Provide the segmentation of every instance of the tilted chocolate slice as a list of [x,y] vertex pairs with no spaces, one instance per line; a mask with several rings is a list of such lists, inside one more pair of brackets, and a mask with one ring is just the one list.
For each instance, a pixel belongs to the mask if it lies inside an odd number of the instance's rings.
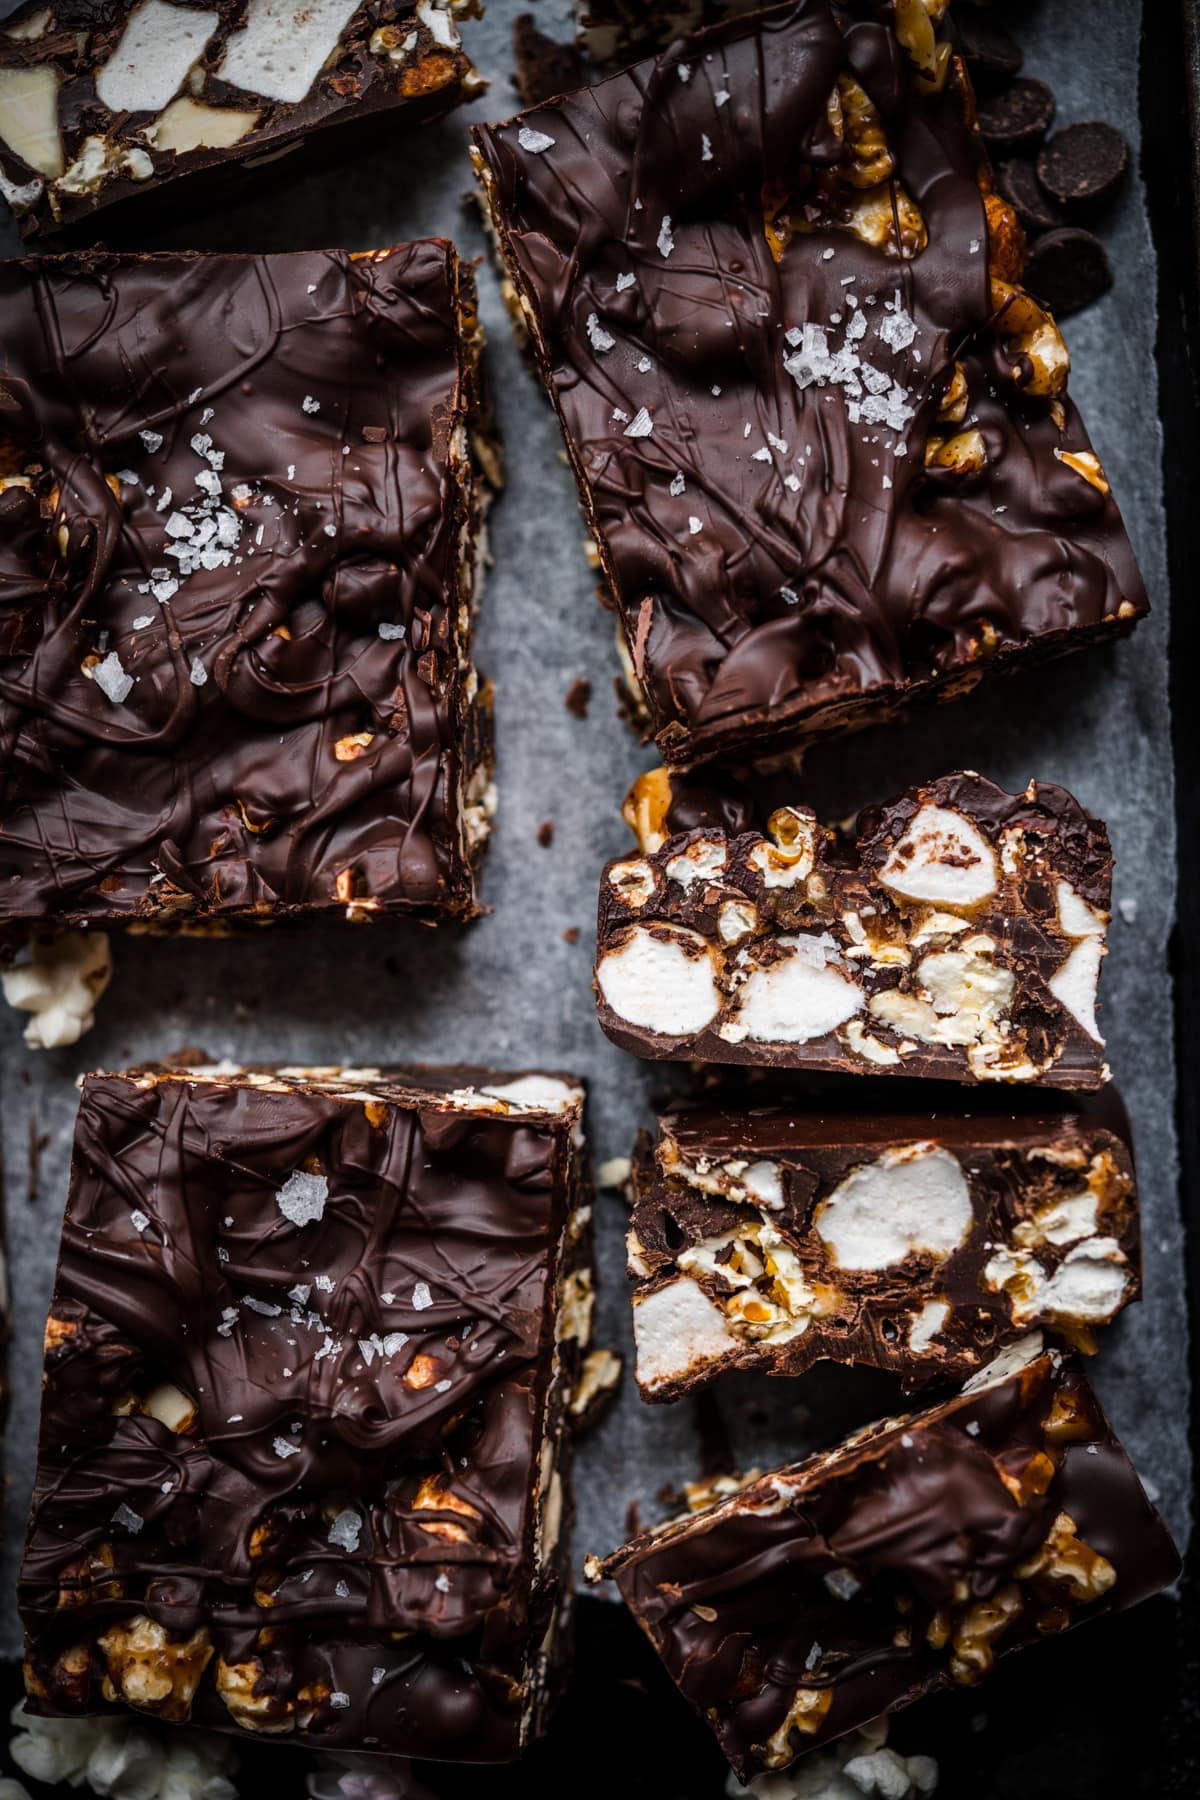
[[582,1089],[564,1078],[462,1071],[229,1071],[216,1067],[89,1077],[84,1086],[60,1260],[51,1307],[36,1487],[20,1586],[30,1710],[55,1717],[123,1710],[331,1747],[469,1762],[510,1759],[538,1731],[561,1672],[570,1510],[568,1412],[590,1321],[589,1192],[581,1142]]
[[0,935],[12,943],[36,926],[194,926],[326,912],[358,921],[400,913],[431,922],[477,912],[473,872],[489,828],[490,702],[469,661],[479,500],[469,441],[478,423],[475,372],[479,343],[472,280],[448,241],[432,240],[366,254],[80,256],[9,262],[0,269],[3,579],[8,597],[0,646],[0,715],[7,751],[0,793]]
[[1140,1292],[1140,1240],[1133,1163],[1122,1107],[1107,1101],[1080,1109],[1017,1114],[940,1106],[932,1117],[828,1111],[799,1107],[748,1110],[703,1106],[660,1117],[656,1141],[643,1137],[633,1164],[634,1207],[628,1235],[639,1387],[647,1400],[672,1400],[735,1368],[798,1375],[822,1359],[880,1366],[912,1386],[934,1378],[969,1376],[1035,1325],[1056,1329],[1079,1347]]
[[562,427],[618,619],[628,678],[666,761],[684,767],[719,755],[764,753],[885,717],[918,696],[962,694],[984,675],[1113,635],[1146,609],[1146,597],[1110,488],[1066,391],[1069,357],[1053,320],[1020,287],[1025,240],[1012,209],[993,192],[965,76],[917,0],[896,9],[875,0],[804,0],[718,26],[594,86],[475,133],[477,165],[497,243]]
[[973,773],[953,773],[862,813],[848,836],[820,824],[807,806],[783,806],[771,814],[766,833],[745,826],[746,810],[723,795],[685,787],[692,829],[671,832],[671,783],[657,770],[638,782],[626,808],[640,831],[644,854],[609,862],[601,878],[596,975],[600,1023],[613,1040],[638,1056],[931,1077],[968,1082],[1036,1082],[1069,1089],[1096,1089],[1109,1078],[1094,1007],[1110,904],[1112,858],[1106,830],[1063,789],[1035,782],[1015,796]]
[[706,1718],[740,1780],[785,1767],[801,1752],[932,1692],[975,1682],[1002,1656],[1095,1617],[1131,1606],[1164,1588],[1178,1574],[1179,1557],[1079,1367],[1051,1352],[1026,1361],[1026,1346],[1015,1346],[954,1399],[927,1411],[871,1426],[832,1450],[760,1478],[703,1512],[666,1523],[585,1569],[594,1580],[610,1575],[685,1698]]
[[440,117],[481,85],[460,43],[455,21],[464,0],[224,0],[182,6],[171,0],[9,0],[0,29],[0,191],[27,238],[89,224],[106,209],[154,197],[167,202],[182,181],[189,199],[206,176],[210,192],[244,169],[270,165],[316,141],[331,150],[339,133],[383,130]]

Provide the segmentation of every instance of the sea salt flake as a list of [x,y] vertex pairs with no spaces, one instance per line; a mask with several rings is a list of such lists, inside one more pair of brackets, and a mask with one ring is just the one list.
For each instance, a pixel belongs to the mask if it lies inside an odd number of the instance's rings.
[[301,1447],[281,1436],[276,1436],[273,1440],[273,1450],[277,1457],[284,1459],[301,1454]]
[[675,242],[671,226],[671,219],[669,215],[664,215],[659,230],[656,242],[660,254],[665,258],[669,258],[675,248]]
[[674,497],[679,497],[684,494],[686,486],[685,478],[681,470],[673,476],[669,486],[669,494]]
[[648,356],[642,356],[637,363],[636,367],[639,372],[649,372],[653,367],[652,359]]
[[587,316],[585,327],[590,342],[594,350],[599,354],[608,353],[615,345],[616,339],[601,326],[597,313],[593,312]]
[[131,629],[136,630],[143,629],[153,624],[154,620],[153,615],[140,615],[132,621]]
[[449,1579],[445,1573],[441,1573],[435,1580],[434,1585],[437,1591],[444,1594],[450,1592],[450,1583]]
[[397,1354],[409,1341],[408,1334],[401,1332],[392,1332],[385,1335],[383,1339],[383,1354],[389,1358]]
[[533,154],[539,154],[543,153],[555,145],[556,140],[547,134],[527,126],[522,126],[518,132],[518,142],[521,148]]
[[371,1674],[371,1680],[372,1686],[379,1686],[383,1681],[386,1674],[386,1669],[381,1666],[372,1667]]
[[320,412],[320,402],[310,395],[306,395],[303,399],[301,404],[302,410],[305,414],[314,415]]
[[125,671],[116,651],[110,653],[94,668],[93,677],[96,684],[111,702],[121,705],[128,696],[134,685],[133,678]]
[[145,1522],[143,1517],[124,1503],[120,1503],[111,1516],[112,1522],[121,1526],[134,1535],[140,1533]]
[[701,141],[701,161],[706,162],[713,160],[713,153],[710,139],[707,134],[702,134]]
[[617,292],[623,292],[635,285],[636,278],[633,273],[618,273],[616,277],[615,287]]
[[729,90],[723,87],[714,94],[715,105],[719,108],[725,105],[731,97]]
[[208,679],[208,673],[201,658],[197,656],[192,659],[190,667],[190,682],[197,687],[204,685]]
[[381,621],[377,628],[379,638],[386,641],[399,641],[405,638],[406,628],[403,624]]
[[349,1708],[351,1704],[349,1693],[336,1690],[330,1693],[330,1706],[340,1710]]
[[692,536],[698,534],[702,529],[702,520],[695,515],[691,515],[688,520],[689,532]]
[[752,460],[760,462],[770,463],[772,459],[770,450],[764,446],[752,454]]
[[685,83],[689,82],[692,71],[690,65],[681,63],[677,67],[677,73],[680,80]]
[[265,1317],[279,1317],[282,1313],[282,1308],[277,1304],[263,1301],[253,1296],[243,1295],[242,1304],[254,1312]]
[[358,1550],[362,1529],[362,1519],[356,1511],[349,1508],[339,1512],[329,1527],[328,1540],[332,1545],[343,1549],[351,1555]]
[[627,426],[624,433],[626,437],[637,439],[650,436],[653,431],[653,420],[646,407],[641,407]]
[[140,437],[148,453],[155,454],[160,450],[165,440],[162,434],[149,429],[138,432]]
[[823,1579],[826,1586],[833,1595],[842,1600],[850,1600],[860,1589],[862,1584],[849,1570],[837,1568],[826,1573]]
[[315,1285],[318,1291],[325,1293],[332,1293],[336,1285],[335,1281],[327,1275],[320,1274],[315,1277]]
[[443,1379],[434,1384],[434,1391],[438,1393],[443,1393],[449,1391],[452,1385],[451,1379]]
[[330,1186],[326,1177],[296,1170],[276,1193],[276,1203],[282,1215],[297,1227],[321,1221]]
[[433,1301],[430,1288],[427,1282],[418,1280],[413,1290],[411,1300],[412,1305],[415,1310],[421,1311],[429,1309],[433,1305]]
[[136,1231],[140,1234],[144,1233],[151,1223],[149,1216],[143,1211],[139,1209],[132,1212],[130,1216],[130,1221]]
[[789,605],[799,605],[800,596],[792,588],[785,586],[780,588],[779,592],[782,599]]

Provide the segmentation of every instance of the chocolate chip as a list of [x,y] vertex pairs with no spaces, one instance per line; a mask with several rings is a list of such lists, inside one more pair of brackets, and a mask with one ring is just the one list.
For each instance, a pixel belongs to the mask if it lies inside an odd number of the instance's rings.
[[991,149],[1005,153],[1036,148],[1053,124],[1056,103],[1053,91],[1044,83],[1033,78],[1021,77],[979,104],[977,116],[981,134]]
[[999,162],[995,171],[997,190],[1012,205],[1027,233],[1033,238],[1063,223],[1063,215],[1041,187],[1033,163],[1021,158]]
[[513,23],[513,52],[516,63],[514,81],[524,107],[537,106],[554,97],[581,87],[586,79],[580,54],[571,43],[560,43],[537,29],[532,14],[522,14]]
[[1112,285],[1113,275],[1107,254],[1101,242],[1090,232],[1080,228],[1069,227],[1051,231],[1039,238],[1030,255],[1025,274],[1025,284],[1058,318],[1070,316],[1092,303]]
[[973,80],[978,86],[990,89],[1008,80],[1019,72],[1023,63],[1023,52],[1014,39],[999,26],[977,15],[963,13],[955,17],[958,40]]
[[1110,194],[1121,179],[1128,163],[1128,146],[1120,132],[1103,121],[1087,121],[1075,124],[1058,133],[1044,145],[1037,162],[1037,172],[1042,185],[1055,200],[1068,207],[1091,205]]

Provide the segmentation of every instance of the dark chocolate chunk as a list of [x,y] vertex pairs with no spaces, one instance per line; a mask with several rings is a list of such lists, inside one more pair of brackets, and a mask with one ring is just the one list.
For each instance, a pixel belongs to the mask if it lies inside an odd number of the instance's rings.
[[1042,188],[1033,163],[1020,157],[998,163],[995,173],[998,192],[1011,204],[1026,231],[1033,238],[1064,223],[1063,214]]
[[982,90],[1004,83],[1018,74],[1023,64],[1023,53],[1017,41],[995,21],[960,7],[953,12],[954,29],[973,81]]
[[1057,317],[1067,317],[1090,305],[1112,286],[1113,273],[1105,247],[1090,231],[1077,227],[1067,227],[1046,233],[1034,245],[1027,264],[1026,278],[1028,286]]
[[673,1400],[734,1369],[797,1376],[822,1359],[880,1367],[897,1374],[908,1388],[933,1379],[965,1378],[1035,1326],[1061,1331],[1075,1345],[1091,1346],[1091,1334],[1140,1293],[1140,1245],[1132,1160],[1123,1108],[1104,1103],[1055,1111],[1004,1113],[942,1101],[933,1117],[829,1111],[702,1106],[660,1117],[656,1141],[642,1138],[633,1167],[634,1204],[628,1239],[639,1388],[648,1400]]
[[490,690],[475,691],[466,625],[478,496],[465,443],[476,419],[474,285],[448,241],[433,240],[356,257],[342,251],[263,256],[98,254],[4,263],[0,271],[2,334],[6,615],[0,647],[0,716],[7,752],[0,790],[0,931],[12,942],[36,924],[194,926],[203,920],[264,922],[318,912],[361,920],[403,913],[434,921],[476,913],[474,873],[487,833]]
[[1036,1338],[1026,1347],[1014,1346],[953,1399],[923,1412],[870,1427],[823,1454],[763,1476],[696,1513],[659,1526],[608,1557],[584,1563],[590,1580],[610,1576],[682,1694],[707,1721],[740,1781],[785,1767],[801,1753],[928,1694],[978,1683],[1001,1657],[1154,1595],[1176,1578],[1180,1557],[1078,1365],[1053,1353],[1036,1355]]
[[538,29],[532,14],[525,13],[517,17],[513,25],[513,50],[516,67],[514,79],[522,104],[528,107],[539,105],[558,95],[569,92],[584,84],[586,74],[582,57],[574,44],[559,42]]
[[[461,101],[476,76],[461,46],[450,0],[380,0],[368,7],[281,7],[268,0],[214,6],[191,13],[156,0],[28,0],[13,12],[15,26],[44,21],[34,36],[0,37],[0,169],[5,197],[26,237],[86,226],[99,211],[171,192],[179,182],[222,189],[239,168],[274,164],[315,140],[329,146],[338,132],[395,131],[402,125],[440,117]],[[207,84],[196,94],[187,80],[198,64]],[[43,104],[52,122],[49,143],[39,124]],[[34,82],[45,82],[45,93],[30,94]]]
[[977,113],[980,131],[990,150],[1004,154],[1035,149],[1050,129],[1055,116],[1055,97],[1047,84],[1033,78],[1021,77],[1010,82],[994,95],[981,101]]
[[[1110,1079],[1094,1006],[1109,914],[1112,860],[1106,829],[1061,788],[1036,783],[1014,796],[975,774],[951,774],[863,812],[848,833],[822,826],[803,804],[780,806],[765,829],[730,831],[719,812],[693,811],[693,827],[673,835],[661,792],[639,807],[638,793],[662,777],[652,772],[636,784],[629,806],[643,852],[609,863],[601,876],[595,986],[601,1027],[617,1043],[640,1057],[1094,1090]],[[1082,452],[1061,474],[1089,486],[1098,476]]]
[[1126,170],[1129,154],[1127,142],[1116,128],[1102,121],[1087,121],[1072,125],[1059,132],[1044,145],[1038,157],[1037,170],[1040,181],[1049,194],[1064,207],[1086,207],[1104,199],[1116,188]]
[[89,1077],[84,1084],[61,1253],[50,1311],[36,1486],[18,1597],[26,1630],[28,1709],[38,1715],[138,1712],[330,1748],[462,1761],[508,1760],[538,1731],[563,1663],[560,1609],[568,1566],[570,1411],[590,1307],[580,1089],[564,1078],[464,1070],[291,1074],[174,1069]]
[[[627,655],[629,685],[666,760],[676,766],[779,750],[893,714],[898,705],[1123,630],[1147,605],[1112,495],[1060,483],[1057,453],[1084,433],[1065,392],[1070,360],[1054,328],[1020,290],[1021,251],[1008,207],[979,189],[984,150],[957,78],[932,96],[910,55],[897,56],[892,12],[870,0],[807,0],[726,23],[572,96],[476,133],[480,176],[500,251],[529,321],[531,348],[558,410]],[[846,93],[831,117],[829,95],[840,80]]]

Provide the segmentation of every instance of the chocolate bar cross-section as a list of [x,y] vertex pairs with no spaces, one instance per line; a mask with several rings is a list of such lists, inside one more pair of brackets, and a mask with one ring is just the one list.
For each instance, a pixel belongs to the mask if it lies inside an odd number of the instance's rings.
[[1036,1354],[1036,1335],[975,1376],[959,1396],[925,1412],[871,1426],[830,1451],[756,1479],[697,1514],[668,1522],[585,1569],[593,1580],[610,1575],[685,1698],[706,1718],[740,1780],[785,1767],[801,1753],[927,1694],[980,1680],[1003,1655],[1149,1597],[1170,1583],[1180,1568],[1175,1548],[1079,1368],[1056,1353]]
[[916,696],[961,694],[984,675],[1121,632],[1148,604],[1108,482],[1066,390],[1070,358],[1052,318],[1021,288],[1024,240],[1014,213],[992,190],[965,74],[918,0],[901,8],[875,0],[805,0],[716,26],[594,86],[475,132],[478,174],[514,298],[560,420],[617,618],[628,684],[666,761],[682,768],[720,755],[765,753],[887,716]]
[[358,921],[404,913],[429,922],[476,913],[474,872],[490,822],[490,698],[470,664],[470,630],[479,499],[468,439],[475,425],[478,334],[472,281],[448,241],[431,240],[367,254],[62,256],[6,263],[0,271],[4,366],[1,382],[0,728],[5,746],[0,793],[0,936],[19,940],[32,926],[220,926],[324,912]]
[[30,1710],[59,1717],[132,1708],[168,1719],[337,1748],[460,1761],[508,1760],[538,1731],[561,1672],[570,1507],[568,1410],[592,1311],[580,1087],[563,1078],[463,1070],[229,1071],[217,1067],[89,1077],[84,1086],[61,1254],[50,1313],[37,1479],[20,1587]]
[[822,1359],[884,1367],[911,1387],[935,1378],[967,1378],[1035,1325],[1058,1330],[1080,1349],[1140,1291],[1140,1244],[1133,1164],[1124,1110],[1111,1092],[1100,1100],[1058,1111],[1001,1112],[943,1102],[927,1117],[798,1106],[769,1108],[703,1105],[661,1117],[655,1142],[642,1138],[633,1164],[634,1204],[628,1237],[639,1386],[646,1399],[672,1400],[735,1368],[797,1376]]

